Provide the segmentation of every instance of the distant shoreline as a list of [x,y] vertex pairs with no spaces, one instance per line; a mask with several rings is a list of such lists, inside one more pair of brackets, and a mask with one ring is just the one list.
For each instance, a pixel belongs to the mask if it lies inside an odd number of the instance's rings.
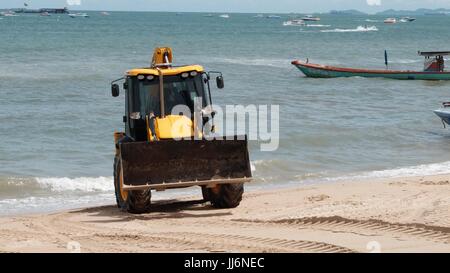
[[[349,9],[351,10],[331,10],[327,12],[249,12],[227,11],[175,11],[153,10],[113,10],[105,9],[103,10],[67,9],[67,11],[78,12],[120,12],[165,13],[177,13],[181,14],[185,13],[200,14],[208,13],[215,14],[221,14],[225,13],[236,14],[258,14],[269,15],[273,14],[284,15],[305,15],[310,14],[343,16],[347,15],[372,16],[434,16],[439,15],[441,16],[450,15],[450,9],[442,8],[432,9],[420,8],[415,10],[395,10],[391,9],[373,13],[364,12],[364,11]],[[17,11],[24,10],[24,8],[0,8],[0,11],[6,11],[10,10]],[[37,11],[42,9],[45,10],[50,10],[55,8],[37,8],[35,9],[27,9]],[[32,12],[36,14],[40,12]]]

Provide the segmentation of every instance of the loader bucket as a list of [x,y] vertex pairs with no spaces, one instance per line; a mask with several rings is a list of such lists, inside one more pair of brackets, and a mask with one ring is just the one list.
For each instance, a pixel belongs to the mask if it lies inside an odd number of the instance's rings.
[[119,144],[121,157],[124,188],[128,190],[149,188],[156,189],[183,187],[198,185],[235,183],[250,182],[251,172],[247,144],[247,140],[238,140],[224,140],[176,141],[172,140],[152,142],[135,142]]

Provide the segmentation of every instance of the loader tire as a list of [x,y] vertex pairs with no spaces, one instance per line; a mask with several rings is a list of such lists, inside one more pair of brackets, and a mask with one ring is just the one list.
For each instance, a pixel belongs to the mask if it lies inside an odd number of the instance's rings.
[[203,200],[206,202],[210,201],[209,190],[206,186],[201,186],[202,192]]
[[207,197],[213,206],[217,208],[236,208],[241,202],[244,191],[244,184],[223,184],[213,188],[207,190]]
[[122,211],[135,214],[139,214],[149,212],[150,208],[151,200],[151,190],[130,191],[126,192],[121,189],[123,184],[121,181],[122,177],[121,175],[122,169],[121,171],[122,166],[119,158],[115,156],[114,165],[114,179],[115,193],[117,205]]

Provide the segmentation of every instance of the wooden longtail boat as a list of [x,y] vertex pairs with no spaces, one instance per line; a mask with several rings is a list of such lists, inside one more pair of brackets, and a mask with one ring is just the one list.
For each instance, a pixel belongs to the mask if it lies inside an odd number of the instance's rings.
[[[420,55],[425,57],[425,65],[424,71],[396,70],[387,70],[361,69],[338,67],[315,64],[312,64],[308,62],[302,62],[298,60],[292,62],[292,64],[305,74],[307,77],[320,78],[351,77],[383,78],[397,79],[402,80],[450,80],[450,71],[444,71],[444,60],[443,56],[450,55],[450,51],[448,52],[419,52]],[[387,63],[387,56],[386,58],[386,65]]]

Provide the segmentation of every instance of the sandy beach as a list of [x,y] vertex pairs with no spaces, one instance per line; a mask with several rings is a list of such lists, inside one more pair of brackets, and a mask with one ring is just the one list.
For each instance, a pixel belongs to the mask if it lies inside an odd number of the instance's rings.
[[154,203],[153,212],[145,215],[133,215],[120,212],[115,206],[98,207],[48,214],[0,218],[0,252],[213,252],[450,252],[450,175],[340,182],[275,190],[246,193],[240,208],[217,210],[197,199],[168,200]]

